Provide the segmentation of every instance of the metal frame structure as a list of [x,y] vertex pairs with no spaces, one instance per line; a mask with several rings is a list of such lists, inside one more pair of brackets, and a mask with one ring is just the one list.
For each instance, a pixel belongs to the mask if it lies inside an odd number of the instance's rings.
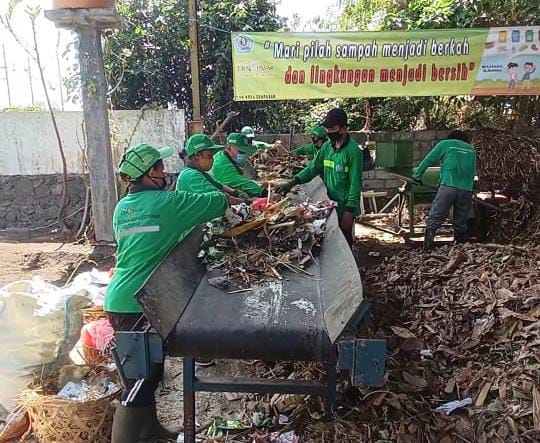
[[286,394],[313,395],[322,397],[326,399],[325,409],[328,414],[334,410],[336,398],[337,366],[337,358],[334,351],[332,358],[326,363],[327,378],[324,384],[309,380],[301,380],[238,378],[206,378],[195,376],[195,357],[183,356],[183,377],[184,439],[185,443],[194,443],[196,434],[195,423],[195,396],[196,392],[237,392],[267,394]]

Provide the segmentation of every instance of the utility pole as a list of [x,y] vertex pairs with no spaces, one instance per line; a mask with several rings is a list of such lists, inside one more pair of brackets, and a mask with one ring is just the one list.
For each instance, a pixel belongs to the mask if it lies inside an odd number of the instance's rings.
[[203,127],[201,117],[200,81],[199,64],[199,51],[198,32],[197,9],[197,0],[188,0],[189,26],[190,49],[191,67],[192,96],[193,110],[192,121],[188,123],[188,135],[198,132],[203,132]]
[[8,105],[10,107],[12,106],[11,97],[8,68],[5,50],[5,46],[6,45],[2,44],[3,62],[3,66],[1,67],[0,68],[4,70],[5,75],[5,79],[7,87]]
[[77,32],[79,41],[78,56],[81,77],[83,109],[90,182],[92,207],[96,240],[109,242],[113,241],[112,224],[112,218],[117,199],[116,182],[114,172],[107,104],[107,85],[105,77],[101,39],[103,29],[117,28],[122,26],[122,19],[116,12],[114,8],[97,8],[93,9],[59,9],[45,11],[45,16],[56,24],[56,26],[71,29]]

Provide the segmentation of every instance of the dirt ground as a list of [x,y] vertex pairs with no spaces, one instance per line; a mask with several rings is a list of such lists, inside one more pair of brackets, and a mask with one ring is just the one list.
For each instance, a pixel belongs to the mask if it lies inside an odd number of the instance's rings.
[[[90,245],[62,243],[50,241],[15,242],[0,239],[0,251],[2,255],[0,262],[0,286],[15,281],[39,276],[51,283],[61,286],[78,273],[95,267],[101,270],[108,270],[114,263],[114,250],[110,247],[94,247]],[[214,418],[250,420],[253,413],[265,407],[269,409],[270,395],[205,393],[196,393],[196,420],[198,429],[208,427]],[[183,380],[182,359],[167,357],[164,383],[157,393],[158,413],[163,424],[171,428],[181,427],[183,418],[182,399],[182,384]],[[361,272],[370,267],[376,266],[403,245],[399,238],[357,224],[356,233],[361,240],[355,245],[354,252]],[[219,360],[214,366],[197,368],[197,375],[208,377],[260,376],[264,371],[264,362]]]

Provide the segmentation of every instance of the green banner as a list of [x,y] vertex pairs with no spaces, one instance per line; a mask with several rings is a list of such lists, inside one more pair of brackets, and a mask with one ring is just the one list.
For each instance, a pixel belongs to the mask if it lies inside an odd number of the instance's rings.
[[540,71],[536,70],[540,62],[540,26],[499,28],[379,32],[306,33],[232,33],[232,46],[234,99],[239,101],[325,98],[454,95],[540,95]]

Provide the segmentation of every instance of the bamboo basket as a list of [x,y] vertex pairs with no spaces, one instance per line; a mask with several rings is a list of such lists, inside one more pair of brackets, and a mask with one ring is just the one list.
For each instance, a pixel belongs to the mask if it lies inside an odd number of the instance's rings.
[[23,393],[21,400],[28,412],[33,433],[40,443],[55,442],[86,443],[104,443],[110,441],[114,409],[112,402],[120,395],[120,391],[104,398],[82,402],[61,399],[53,395],[43,395],[36,391],[29,390]]

